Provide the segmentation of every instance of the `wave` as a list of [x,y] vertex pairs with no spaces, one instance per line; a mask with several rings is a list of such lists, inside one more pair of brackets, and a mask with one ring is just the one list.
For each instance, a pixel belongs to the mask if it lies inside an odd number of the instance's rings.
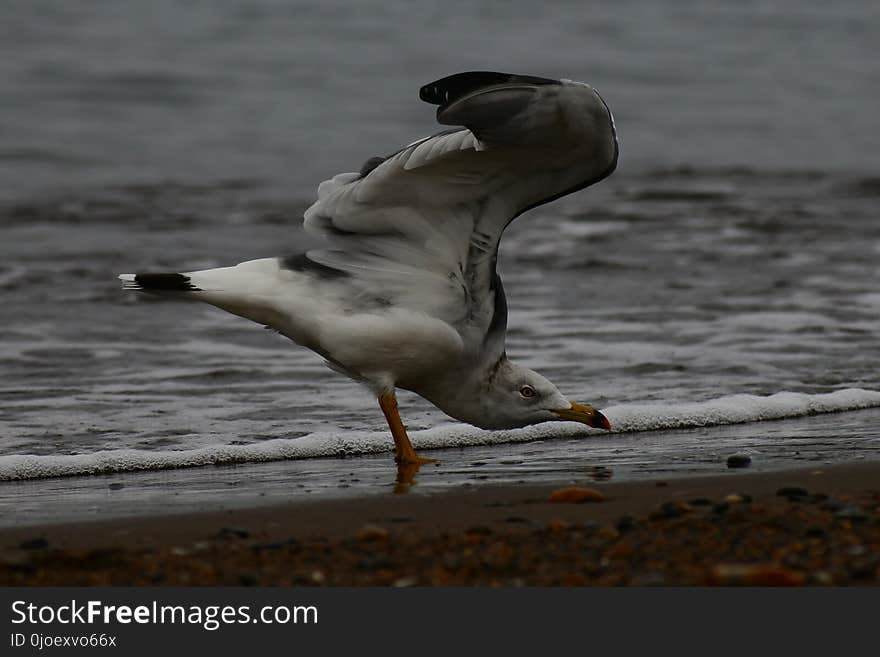
[[[194,467],[212,465],[225,465],[283,460],[360,455],[392,451],[391,439],[385,432],[365,431],[349,431],[344,433],[318,432],[297,438],[277,439],[246,445],[220,445],[190,450],[168,451],[151,451],[130,449],[108,450],[76,455],[9,455],[0,457],[0,481],[6,481]],[[846,389],[824,394],[781,392],[769,396],[733,395],[702,402],[671,404],[627,404],[602,409],[614,427],[613,434],[715,426],[771,420],[880,407],[880,390]],[[412,442],[417,449],[446,448],[524,442],[581,436],[587,432],[600,436],[606,433],[573,424],[547,423],[517,430],[489,432],[464,425],[449,425],[411,433]]]

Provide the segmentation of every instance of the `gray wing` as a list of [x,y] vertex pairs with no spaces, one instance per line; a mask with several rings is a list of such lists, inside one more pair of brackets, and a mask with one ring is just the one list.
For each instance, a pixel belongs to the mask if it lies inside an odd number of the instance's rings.
[[317,201],[305,212],[305,230],[323,235],[328,241],[326,248],[309,251],[298,264],[323,268],[324,274],[335,272],[350,290],[353,304],[397,305],[442,319],[457,329],[470,349],[483,352],[488,340],[496,343],[494,351],[503,348],[506,319],[505,297],[495,267],[499,242],[505,226],[526,210],[596,182],[614,171],[618,150],[613,120],[605,103],[591,87],[581,83],[486,72],[470,72],[447,77],[422,87],[420,98],[438,106],[437,117],[440,124],[466,126],[417,141],[388,157],[370,159],[358,173],[341,174],[319,185]]

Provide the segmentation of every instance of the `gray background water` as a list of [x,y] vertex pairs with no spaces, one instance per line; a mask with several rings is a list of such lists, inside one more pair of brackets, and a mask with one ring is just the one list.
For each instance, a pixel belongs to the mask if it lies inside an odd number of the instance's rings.
[[[614,110],[621,141],[621,164],[610,181],[521,218],[504,239],[501,266],[511,306],[509,352],[547,375],[574,398],[599,405],[698,401],[735,393],[824,392],[847,387],[878,388],[880,220],[880,67],[877,63],[880,7],[874,2],[477,3],[379,2],[42,2],[6,0],[0,11],[0,454],[78,454],[104,449],[185,449],[323,432],[383,431],[383,422],[368,395],[280,337],[212,309],[123,296],[114,274],[139,269],[196,269],[286,252],[302,239],[297,224],[319,181],[434,131],[433,109],[416,98],[420,84],[462,69],[492,69],[589,81]],[[878,458],[877,413],[864,410],[855,419],[722,431],[703,436],[703,465],[732,450],[763,447],[781,463],[793,454],[781,436],[812,441],[819,459]],[[535,475],[522,463],[564,463],[573,447],[565,441],[524,458],[461,457],[497,465],[461,477]],[[49,489],[71,491],[73,484],[2,484],[7,505],[45,504]],[[666,432],[655,444],[649,472],[676,461],[693,436]],[[407,423],[416,430],[448,421],[416,397],[402,397]],[[636,452],[629,437],[600,442],[604,461],[623,473]],[[177,484],[209,495],[226,488],[205,474],[168,474]],[[329,466],[334,483],[357,465]],[[270,476],[304,478],[302,464]],[[434,483],[458,480],[453,466]],[[105,484],[86,483],[86,499]]]
[[877,169],[880,137],[876,122],[880,77],[877,61],[880,6],[874,1],[700,2],[371,2],[218,0],[213,2],[110,0],[5,0],[0,9],[0,187],[6,197],[101,184],[169,181],[216,184],[220,179],[250,180],[273,186],[287,196],[308,199],[317,180],[434,130],[431,108],[416,101],[419,85],[457,70],[507,70],[590,81],[614,109],[623,144],[621,174],[679,165],[856,171]]

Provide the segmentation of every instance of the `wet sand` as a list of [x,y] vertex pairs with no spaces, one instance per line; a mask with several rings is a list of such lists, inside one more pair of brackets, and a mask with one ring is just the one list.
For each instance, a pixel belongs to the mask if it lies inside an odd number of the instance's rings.
[[[591,492],[557,494],[563,486],[547,484],[478,487],[457,492],[389,494],[360,499],[315,500],[217,512],[125,518],[77,524],[58,524],[0,529],[0,585],[249,585],[276,586],[331,585],[428,586],[645,585],[880,585],[880,463],[860,463],[775,472],[742,472],[720,476],[590,484]],[[587,501],[549,501],[554,497],[586,497]]]

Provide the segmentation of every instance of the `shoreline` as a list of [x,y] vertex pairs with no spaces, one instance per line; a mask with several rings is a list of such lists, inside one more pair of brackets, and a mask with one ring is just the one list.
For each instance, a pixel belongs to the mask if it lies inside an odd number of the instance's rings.
[[[426,455],[440,460],[422,468],[411,491],[417,496],[486,488],[492,486],[592,485],[643,481],[647,478],[741,477],[755,473],[795,470],[870,459],[880,462],[876,428],[880,415],[880,408],[846,413],[842,416],[820,415],[805,419],[767,421],[759,426],[748,424],[696,429],[601,436],[601,440],[586,436],[506,443],[503,448],[493,445],[428,450]],[[173,469],[128,471],[63,478],[43,478],[9,481],[0,484],[0,532],[12,527],[34,527],[57,523],[60,517],[76,523],[170,514],[197,513],[303,502],[328,498],[354,499],[367,496],[388,497],[397,484],[390,451],[353,457],[310,458]],[[724,462],[731,455],[747,455],[753,460],[748,468],[730,469]]]
[[789,470],[630,481],[599,481],[588,484],[601,500],[582,503],[547,501],[560,484],[486,485],[466,490],[397,494],[387,493],[358,498],[311,499],[216,511],[120,518],[80,523],[56,523],[0,529],[0,584],[9,585],[202,585],[496,585],[725,584],[880,585],[880,461]]

